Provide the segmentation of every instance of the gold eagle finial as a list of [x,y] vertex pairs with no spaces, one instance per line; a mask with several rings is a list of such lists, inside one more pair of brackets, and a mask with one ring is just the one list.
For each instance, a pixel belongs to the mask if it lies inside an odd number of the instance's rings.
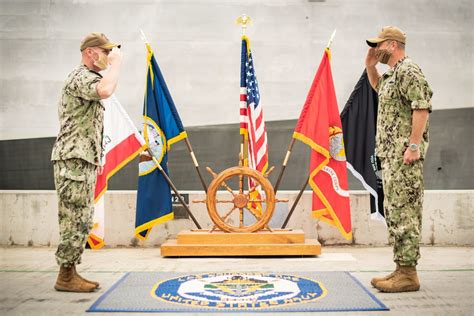
[[236,23],[240,25],[241,25],[242,29],[242,35],[245,36],[246,29],[248,24],[250,24],[252,21],[250,17],[245,14],[243,14],[237,18]]

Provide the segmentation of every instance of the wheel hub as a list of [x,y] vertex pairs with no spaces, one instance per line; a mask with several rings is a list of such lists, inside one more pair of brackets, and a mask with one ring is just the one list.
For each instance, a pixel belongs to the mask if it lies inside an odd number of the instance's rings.
[[237,194],[234,198],[233,200],[234,206],[238,208],[242,208],[246,207],[248,203],[248,199],[246,195],[242,194]]

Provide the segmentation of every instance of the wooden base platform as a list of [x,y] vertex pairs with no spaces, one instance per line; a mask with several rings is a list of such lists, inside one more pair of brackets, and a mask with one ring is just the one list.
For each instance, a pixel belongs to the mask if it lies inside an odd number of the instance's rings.
[[321,244],[316,240],[311,239],[305,240],[304,232],[300,230],[287,230],[261,231],[253,233],[227,233],[220,231],[209,232],[208,230],[197,230],[193,231],[183,231],[178,234],[177,239],[169,240],[162,244],[161,249],[161,255],[165,257],[204,256],[312,256],[321,254]]

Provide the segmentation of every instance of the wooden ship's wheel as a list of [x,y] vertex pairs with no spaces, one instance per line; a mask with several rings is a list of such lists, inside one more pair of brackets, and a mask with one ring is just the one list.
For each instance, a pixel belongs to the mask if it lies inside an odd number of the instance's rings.
[[[253,169],[246,167],[233,167],[223,171],[218,175],[208,168],[208,170],[215,176],[208,189],[206,201],[208,212],[215,225],[211,231],[218,228],[226,232],[242,233],[243,232],[255,232],[264,229],[271,230],[268,225],[274,211],[275,205],[275,196],[273,188],[267,178],[268,174],[263,174]],[[217,193],[219,188],[225,188],[230,195],[230,200],[221,200],[217,198]],[[237,180],[239,184],[239,189],[233,190],[227,183],[235,183]],[[249,183],[252,183],[252,187],[245,190],[245,178],[250,179]],[[252,219],[250,224],[244,222],[244,216]],[[236,214],[238,213],[238,220],[235,220]]]
[[241,158],[240,166],[229,168],[217,174],[209,168],[207,168],[214,178],[208,188],[205,200],[194,200],[193,203],[206,203],[208,213],[214,225],[211,229],[186,230],[179,233],[176,240],[169,240],[161,246],[161,255],[167,257],[192,256],[249,256],[318,255],[322,252],[318,240],[306,239],[303,230],[283,229],[270,229],[269,223],[273,216],[276,202],[288,202],[288,199],[276,199],[273,187],[267,178],[273,168],[264,174],[247,167],[243,167]]

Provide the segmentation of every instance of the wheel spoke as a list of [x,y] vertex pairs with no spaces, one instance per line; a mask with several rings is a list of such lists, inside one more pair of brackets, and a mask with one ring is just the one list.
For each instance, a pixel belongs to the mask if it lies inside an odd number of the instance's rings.
[[225,182],[226,181],[222,181],[221,186],[223,187],[234,196],[236,195],[233,191]]
[[235,201],[231,200],[216,200],[216,203],[232,203]]
[[239,175],[239,193],[242,194],[243,194],[244,190],[244,177],[243,175]]
[[247,207],[246,209],[258,220],[262,219],[261,218],[261,216],[259,215],[253,210],[252,209]]
[[237,209],[235,206],[231,209],[231,210],[226,213],[224,217],[222,217],[222,220],[225,222],[232,212]]
[[240,215],[239,226],[240,228],[244,227],[244,219],[243,217],[244,213],[243,209],[244,210],[243,208],[238,209],[240,210]]

